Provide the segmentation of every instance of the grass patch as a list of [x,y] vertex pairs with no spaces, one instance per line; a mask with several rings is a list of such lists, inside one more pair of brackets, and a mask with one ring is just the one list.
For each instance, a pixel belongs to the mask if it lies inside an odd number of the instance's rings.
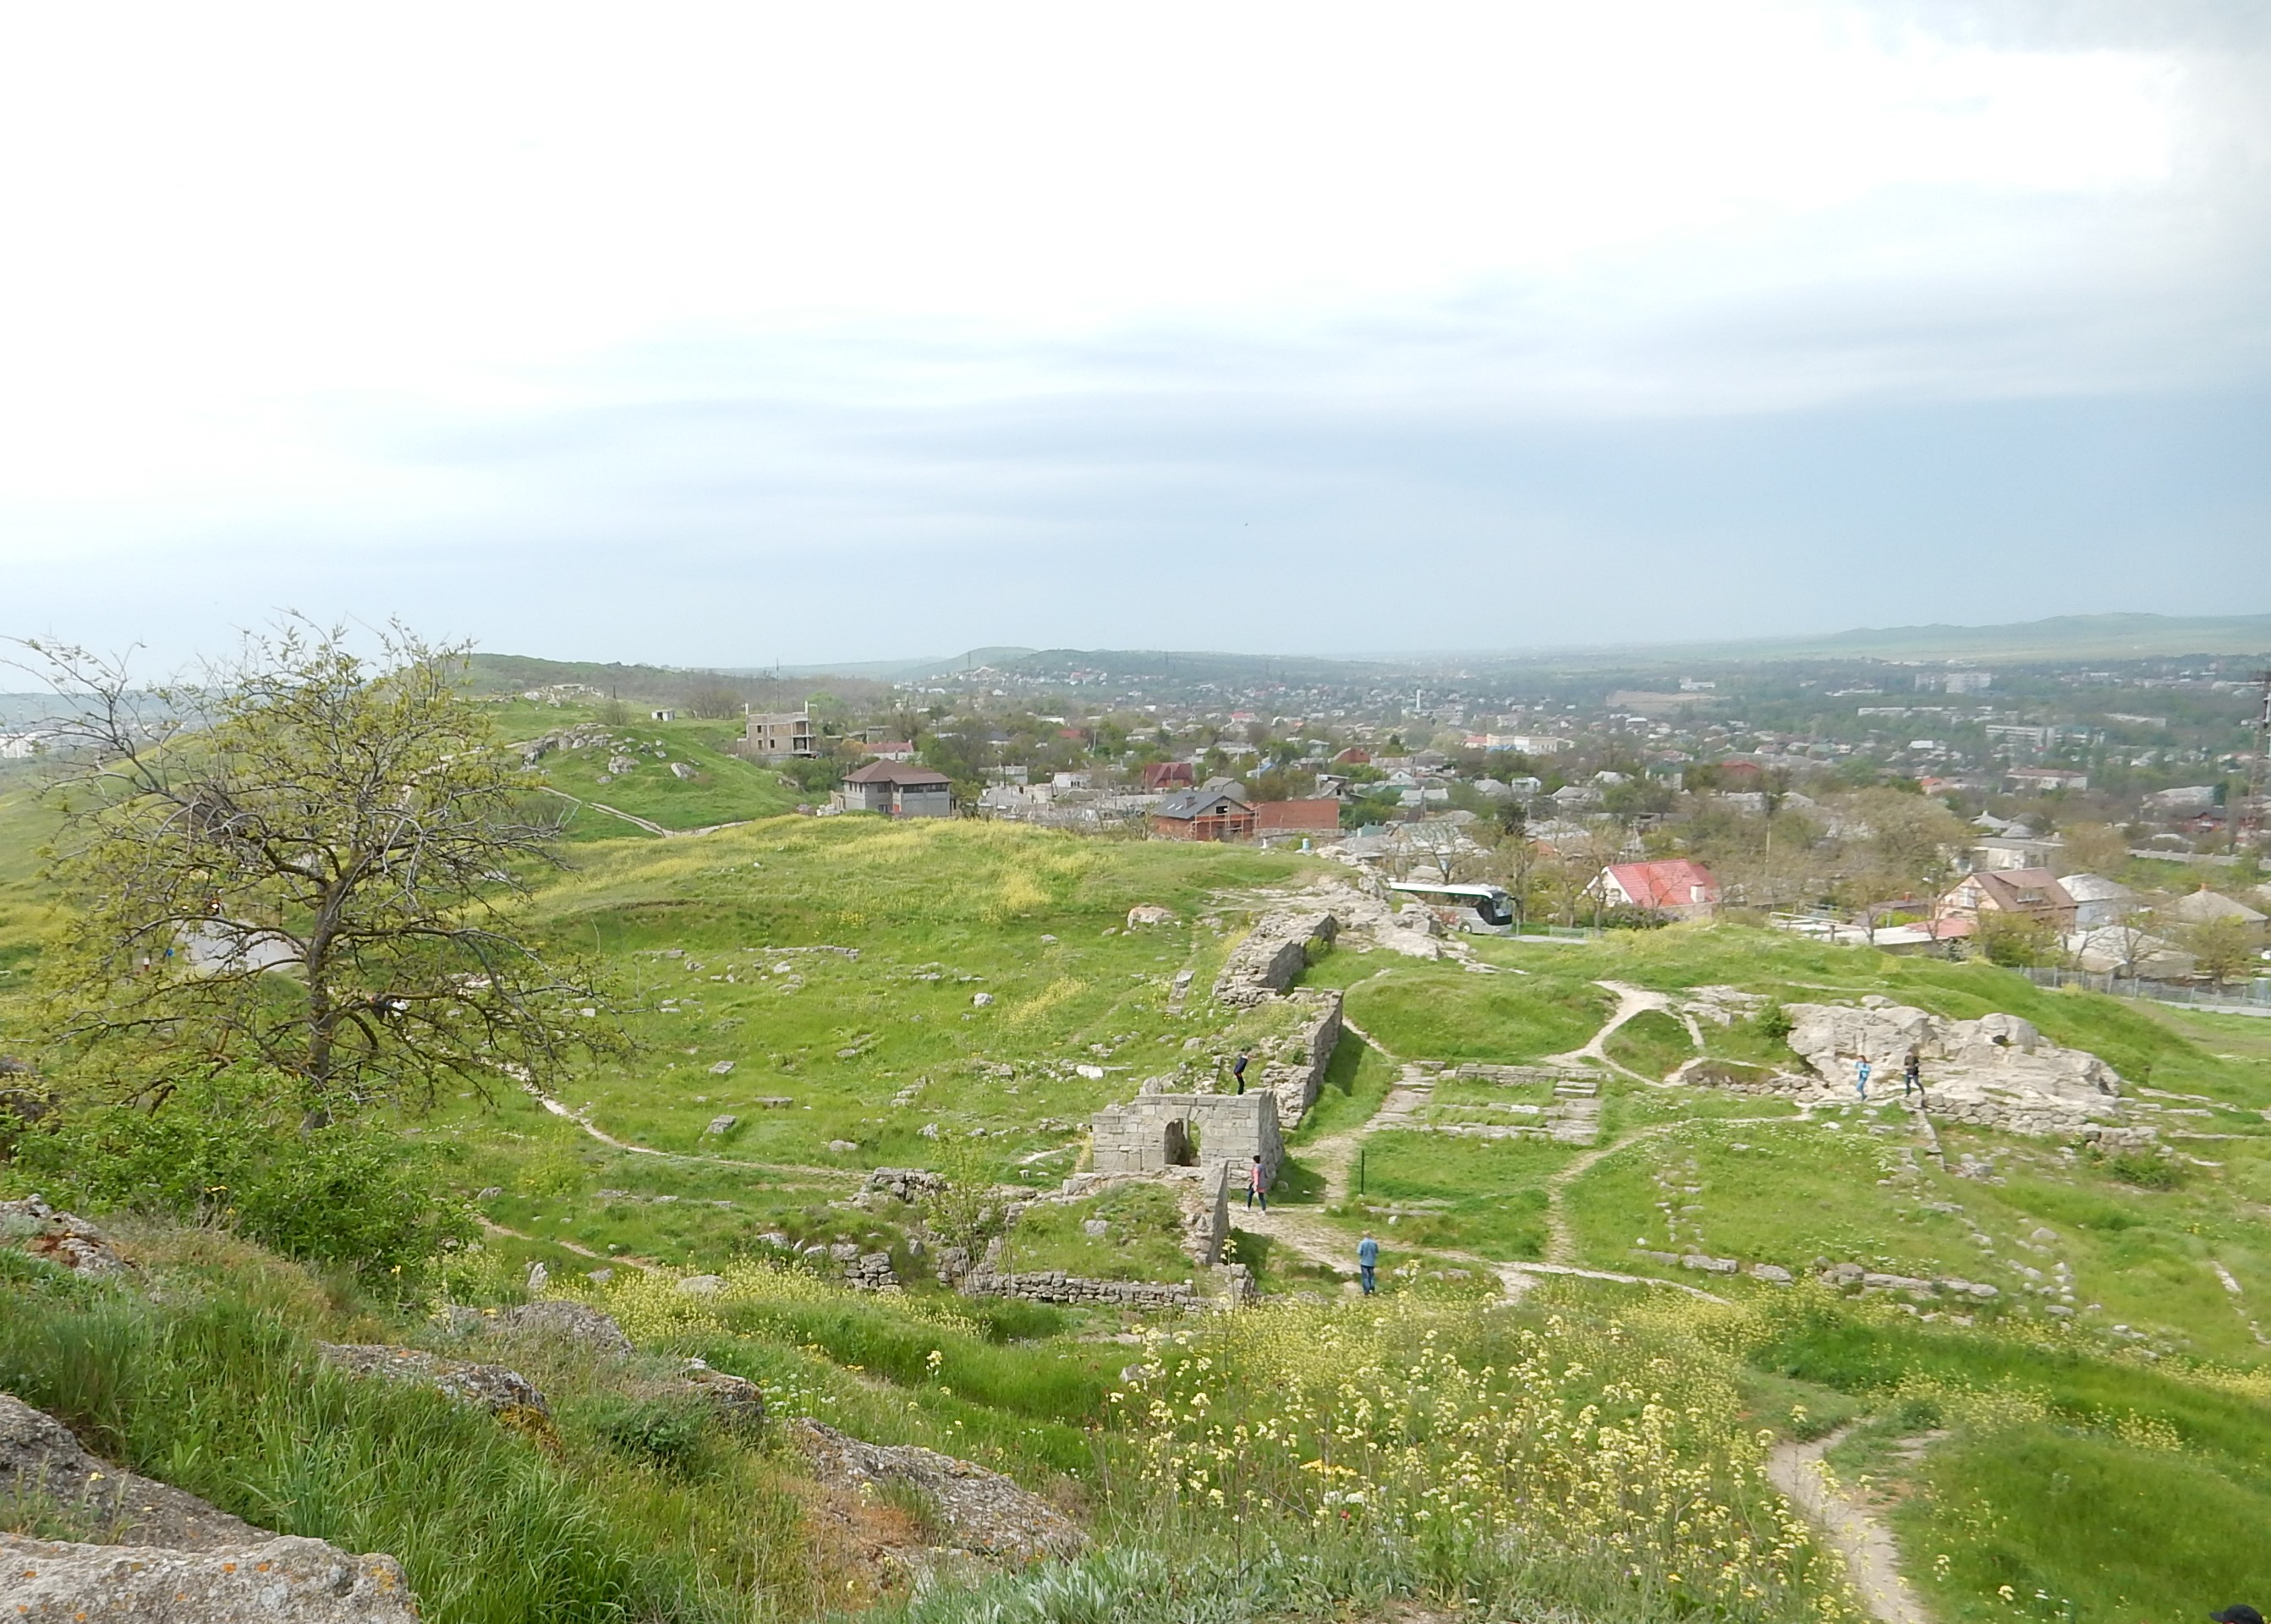
[[1549,1142],[1517,1139],[1488,1141],[1438,1134],[1389,1130],[1371,1136],[1364,1146],[1365,1194],[1351,1199],[1351,1216],[1369,1218],[1378,1237],[1406,1248],[1433,1247],[1456,1248],[1493,1259],[1515,1260],[1542,1257],[1547,1237],[1545,1179],[1571,1159],[1573,1147]]
[[1612,1061],[1640,1075],[1660,1080],[1698,1053],[1685,1026],[1676,1017],[1660,1009],[1644,1010],[1613,1032],[1603,1048]]
[[[1006,1267],[1028,1272],[1056,1270],[1087,1278],[1122,1280],[1179,1280],[1191,1278],[1195,1264],[1183,1248],[1183,1225],[1174,1192],[1158,1185],[1128,1184],[1084,1200],[1029,1205],[1009,1234]],[[1091,1223],[1108,1226],[1101,1236],[1085,1233]]]

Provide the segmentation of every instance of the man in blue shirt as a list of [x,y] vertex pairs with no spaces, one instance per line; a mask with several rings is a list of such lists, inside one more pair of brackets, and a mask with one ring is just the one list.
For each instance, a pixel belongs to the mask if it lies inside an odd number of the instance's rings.
[[1376,1267],[1380,1252],[1378,1242],[1367,1230],[1364,1234],[1358,1248],[1361,1287],[1364,1294],[1369,1296],[1376,1292]]

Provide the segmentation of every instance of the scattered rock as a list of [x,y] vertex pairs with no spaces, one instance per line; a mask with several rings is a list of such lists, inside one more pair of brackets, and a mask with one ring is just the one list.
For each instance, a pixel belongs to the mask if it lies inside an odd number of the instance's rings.
[[1171,909],[1158,905],[1138,905],[1129,910],[1125,921],[1128,927],[1174,924],[1177,917]]
[[730,1132],[738,1124],[738,1117],[731,1114],[720,1114],[711,1120],[704,1130],[706,1136],[722,1136]]
[[488,1201],[500,1198],[503,1193],[502,1187],[495,1186],[483,1187],[476,1193],[475,1199],[479,1201]]
[[981,1008],[992,1005],[994,1001],[994,995],[982,991],[973,995],[972,1000],[973,1006]]
[[540,1337],[570,1342],[611,1356],[624,1357],[635,1352],[632,1343],[612,1315],[584,1303],[562,1299],[510,1307],[483,1319],[488,1329],[497,1334]]
[[386,1345],[340,1345],[318,1342],[316,1348],[325,1362],[354,1374],[382,1377],[429,1386],[463,1402],[473,1404],[501,1417],[549,1416],[549,1405],[541,1392],[518,1373],[501,1366],[451,1360],[421,1350]]
[[830,1142],[827,1148],[830,1152],[838,1154],[849,1154],[856,1152],[860,1147],[856,1142],[841,1139],[836,1139]]
[[0,1242],[80,1273],[102,1274],[123,1269],[128,1264],[104,1231],[74,1215],[53,1209],[36,1194],[21,1200],[0,1202]]
[[273,1536],[189,1494],[117,1467],[88,1453],[62,1422],[11,1396],[0,1395],[0,1497],[19,1499],[38,1494],[72,1510],[98,1526],[109,1540],[198,1550],[257,1544]]
[[725,1282],[722,1277],[711,1273],[688,1277],[678,1280],[675,1289],[682,1294],[696,1296],[711,1296],[718,1294],[724,1289]]
[[689,764],[681,762],[674,762],[669,765],[674,777],[682,780],[692,779],[696,776],[696,770]]
[[763,1423],[767,1412],[763,1391],[754,1381],[714,1369],[699,1358],[687,1358],[680,1377],[667,1390],[696,1396],[711,1405],[720,1419],[735,1427],[754,1427]]
[[350,1555],[320,1540],[287,1537],[209,1550],[60,1543],[0,1535],[0,1564],[6,1571],[5,1595],[19,1614],[34,1620],[140,1619],[157,1624],[236,1624],[257,1620],[288,1624],[418,1624],[416,1602],[399,1565],[388,1555]]
[[731,1060],[721,1060],[711,1065],[708,1069],[711,1074],[720,1076],[729,1075],[734,1070],[736,1062]]
[[1111,1225],[1108,1220],[1097,1218],[1084,1221],[1082,1225],[1084,1235],[1092,1239],[1101,1239],[1108,1237],[1111,1232]]
[[809,1460],[821,1482],[855,1492],[897,1484],[908,1486],[929,1499],[946,1533],[957,1547],[982,1555],[1020,1561],[1075,1555],[1086,1546],[1086,1536],[1060,1511],[1007,1478],[964,1461],[914,1446],[876,1446],[854,1439],[816,1421],[802,1418],[790,1427],[789,1438]]
[[1763,1263],[1752,1263],[1746,1271],[1752,1278],[1773,1284],[1787,1285],[1791,1283],[1793,1278],[1790,1270],[1780,1266]]

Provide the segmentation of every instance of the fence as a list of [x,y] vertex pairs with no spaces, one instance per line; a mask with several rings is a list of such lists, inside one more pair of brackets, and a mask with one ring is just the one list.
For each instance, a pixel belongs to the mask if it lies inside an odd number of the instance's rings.
[[2092,973],[2051,967],[2027,967],[2019,972],[2037,985],[2054,988],[2071,987],[2110,995],[2206,1009],[2271,1014],[2271,979],[2260,979],[2244,986],[2214,988],[2105,973]]

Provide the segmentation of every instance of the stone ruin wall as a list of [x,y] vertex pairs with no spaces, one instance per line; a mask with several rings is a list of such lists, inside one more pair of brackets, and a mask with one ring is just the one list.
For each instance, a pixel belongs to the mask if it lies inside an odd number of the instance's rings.
[[1243,1095],[1144,1093],[1122,1105],[1106,1107],[1094,1117],[1091,1168],[1097,1173],[1158,1174],[1183,1166],[1222,1166],[1241,1173],[1255,1155],[1261,1157],[1266,1187],[1274,1181],[1284,1158],[1277,1092],[1255,1089]]

